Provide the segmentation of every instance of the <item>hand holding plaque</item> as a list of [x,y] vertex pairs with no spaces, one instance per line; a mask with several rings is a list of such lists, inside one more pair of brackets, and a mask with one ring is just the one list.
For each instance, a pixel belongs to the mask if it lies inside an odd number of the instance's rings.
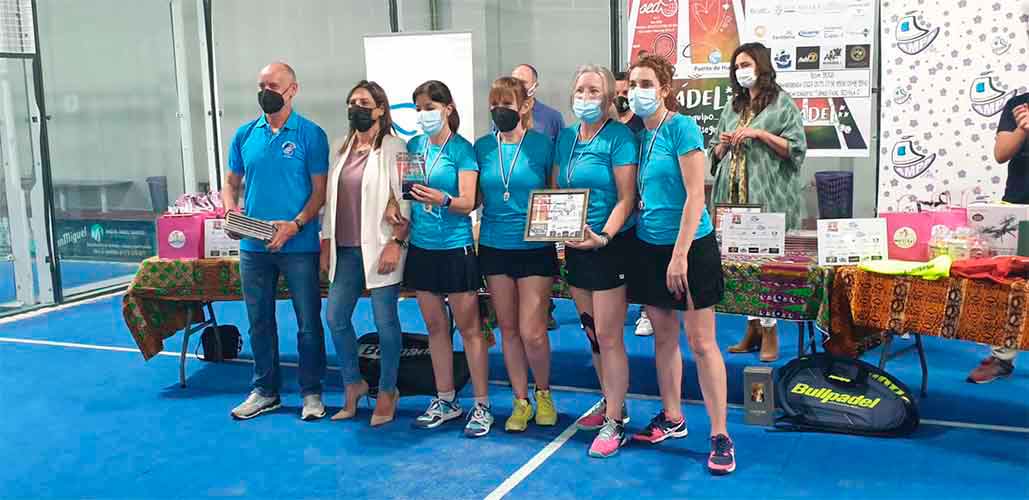
[[571,241],[582,241],[587,237],[585,228],[589,203],[589,189],[549,189],[547,190],[534,190],[530,195],[524,241],[560,242]]
[[417,184],[426,185],[425,170],[425,162],[424,158],[421,154],[404,152],[399,152],[396,157],[396,162],[402,183],[402,198],[405,200],[415,200],[412,194],[412,187]]

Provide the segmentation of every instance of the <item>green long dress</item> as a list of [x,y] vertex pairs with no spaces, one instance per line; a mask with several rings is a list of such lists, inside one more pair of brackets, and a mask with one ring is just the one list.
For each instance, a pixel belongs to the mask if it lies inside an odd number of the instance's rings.
[[[790,96],[784,91],[780,91],[777,99],[771,103],[747,124],[747,117],[734,112],[730,103],[723,109],[716,134],[710,142],[708,152],[715,178],[712,191],[711,212],[715,203],[741,203],[761,205],[765,212],[786,213],[786,230],[800,228],[801,188],[798,175],[806,155],[807,148],[801,113]],[[713,154],[721,133],[737,130],[742,118],[745,126],[764,130],[788,140],[788,159],[781,158],[765,143],[756,139],[746,140],[737,150],[742,151],[745,161],[737,167],[737,176],[732,175],[734,148],[730,148],[719,162]],[[742,172],[744,190],[733,189],[733,179],[739,179]]]

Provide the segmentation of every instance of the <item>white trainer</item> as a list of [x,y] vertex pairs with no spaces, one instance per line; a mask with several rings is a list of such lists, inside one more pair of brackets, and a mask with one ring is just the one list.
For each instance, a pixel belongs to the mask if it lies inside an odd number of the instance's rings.
[[651,336],[654,332],[653,327],[651,322],[647,316],[645,311],[641,311],[640,317],[637,321],[635,327],[635,336]]
[[279,396],[269,397],[263,396],[255,391],[250,394],[246,400],[231,411],[231,415],[234,419],[241,420],[250,419],[265,413],[273,411],[281,407],[281,401]]
[[310,394],[303,397],[303,405],[301,415],[301,419],[305,421],[320,419],[326,416],[326,409],[319,394]]

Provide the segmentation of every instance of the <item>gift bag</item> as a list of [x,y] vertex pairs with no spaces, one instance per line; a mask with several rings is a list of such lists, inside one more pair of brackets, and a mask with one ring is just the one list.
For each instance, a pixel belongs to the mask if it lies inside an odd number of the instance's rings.
[[928,260],[929,254],[929,241],[932,235],[933,219],[933,212],[897,212],[893,213],[882,213],[879,215],[887,221],[888,255],[890,259],[924,262]]

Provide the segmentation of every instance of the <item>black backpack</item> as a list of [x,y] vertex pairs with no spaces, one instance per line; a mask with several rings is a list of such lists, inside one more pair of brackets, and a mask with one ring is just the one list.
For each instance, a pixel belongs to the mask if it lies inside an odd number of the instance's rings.
[[[243,347],[242,337],[237,327],[232,325],[218,325],[205,328],[201,337],[201,345],[204,353],[198,357],[203,361],[216,362],[237,358]],[[218,341],[220,337],[221,353],[218,349]]]
[[858,359],[839,358],[827,353],[817,353],[792,360],[779,370],[776,388],[778,402],[784,413],[777,421],[776,427],[783,430],[806,430],[877,436],[907,436],[918,428],[919,418],[917,404],[906,386],[890,374]]
[[[402,333],[402,345],[397,382],[397,388],[401,396],[422,395],[433,396],[437,395],[431,358],[429,348],[429,340],[427,335],[407,333]],[[379,337],[377,333],[369,333],[359,338],[357,349],[360,374],[369,385],[371,395],[376,396],[381,366],[381,355]],[[470,371],[463,352],[455,352],[453,358],[454,391],[460,392],[470,379]]]

